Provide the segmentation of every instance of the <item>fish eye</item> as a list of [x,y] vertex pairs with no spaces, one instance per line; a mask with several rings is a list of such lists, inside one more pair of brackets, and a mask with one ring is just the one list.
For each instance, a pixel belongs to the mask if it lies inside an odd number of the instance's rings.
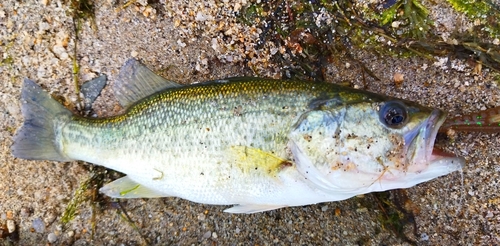
[[379,112],[380,121],[386,126],[394,129],[398,129],[404,126],[408,121],[408,114],[406,105],[399,101],[389,101],[384,104]]

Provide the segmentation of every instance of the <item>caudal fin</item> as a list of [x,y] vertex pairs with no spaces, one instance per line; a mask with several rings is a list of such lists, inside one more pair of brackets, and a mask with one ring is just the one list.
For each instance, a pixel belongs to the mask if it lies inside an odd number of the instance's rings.
[[13,155],[18,158],[33,160],[43,160],[66,161],[72,160],[60,152],[60,145],[59,140],[56,134],[58,130],[58,125],[73,114],[67,109],[55,100],[37,84],[29,79],[24,79],[21,97],[21,110],[24,117],[24,123],[14,137],[14,143],[11,148]]

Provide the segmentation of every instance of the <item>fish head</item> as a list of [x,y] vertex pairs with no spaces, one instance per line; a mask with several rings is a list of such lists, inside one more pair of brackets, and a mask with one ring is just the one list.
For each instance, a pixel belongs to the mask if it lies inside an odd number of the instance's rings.
[[397,100],[392,100],[379,103],[377,109],[380,125],[393,135],[400,139],[399,141],[393,141],[393,151],[399,153],[400,158],[394,158],[390,163],[392,172],[403,174],[406,178],[413,177],[412,185],[461,169],[465,163],[464,159],[435,149],[434,145],[439,128],[444,122],[446,118],[446,113],[438,109],[427,108],[412,102]]
[[424,107],[411,102],[395,99],[387,99],[382,100],[369,99],[356,102],[323,106],[310,111],[301,116],[290,135],[292,154],[298,169],[307,179],[318,187],[326,191],[340,193],[339,197],[347,198],[351,196],[376,191],[382,191],[399,188],[407,188],[449,173],[461,169],[465,162],[463,158],[455,156],[438,151],[434,151],[434,143],[439,128],[444,122],[446,114],[441,110]]

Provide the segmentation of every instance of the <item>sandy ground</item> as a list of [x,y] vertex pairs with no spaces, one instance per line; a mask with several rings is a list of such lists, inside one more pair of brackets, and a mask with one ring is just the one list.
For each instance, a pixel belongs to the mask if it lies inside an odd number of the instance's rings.
[[[175,198],[126,200],[121,203],[136,225],[136,229],[126,221],[115,202],[110,201],[93,211],[91,201],[79,205],[78,216],[64,229],[61,225],[61,216],[80,184],[90,176],[90,164],[78,162],[66,163],[27,161],[13,158],[10,153],[13,135],[22,122],[19,99],[22,78],[31,78],[53,94],[63,98],[70,104],[77,99],[72,80],[72,50],[75,44],[72,20],[67,14],[68,6],[61,1],[43,0],[39,1],[12,1],[0,3],[0,92],[0,225],[5,226],[4,230],[15,229],[14,236],[5,236],[0,242],[6,245],[32,245],[36,244],[75,245],[215,244],[226,245],[241,244],[250,245],[277,244],[324,245],[395,245],[409,243],[383,226],[380,219],[383,214],[373,194],[354,198],[345,201],[290,208],[250,215],[227,214],[222,212],[227,207],[197,204]],[[257,71],[244,66],[238,52],[228,48],[230,41],[221,39],[215,27],[224,21],[226,31],[236,26],[235,17],[230,14],[237,4],[209,1],[204,4],[166,3],[161,1],[157,10],[134,5],[120,10],[112,0],[98,4],[96,12],[97,31],[92,31],[88,22],[84,22],[78,43],[78,60],[81,65],[80,80],[84,81],[105,73],[111,84],[125,60],[135,56],[163,76],[186,84],[209,79],[244,75],[277,76],[279,70],[256,60]],[[500,134],[461,133],[452,141],[445,139],[439,140],[439,146],[466,158],[467,164],[462,173],[455,173],[406,190],[415,216],[415,221],[405,228],[405,235],[420,245],[500,245],[500,199],[499,195],[500,149]],[[437,58],[433,61],[416,58],[395,59],[354,50],[355,57],[364,62],[382,81],[367,78],[367,90],[403,98],[446,110],[452,115],[500,106],[500,91],[487,68],[478,75],[473,75],[471,67],[458,60],[447,62],[446,58]],[[331,64],[327,69],[328,80],[332,82],[350,81],[361,87],[364,81],[358,66],[342,64]],[[111,90],[107,86],[93,107],[99,116],[113,115],[120,110]],[[406,77],[403,86],[396,88],[392,81],[395,73],[402,73]],[[219,6],[219,14],[211,16],[204,15],[213,6]],[[92,213],[95,213],[96,233],[92,239]],[[251,41],[257,37],[249,27],[245,31]]]

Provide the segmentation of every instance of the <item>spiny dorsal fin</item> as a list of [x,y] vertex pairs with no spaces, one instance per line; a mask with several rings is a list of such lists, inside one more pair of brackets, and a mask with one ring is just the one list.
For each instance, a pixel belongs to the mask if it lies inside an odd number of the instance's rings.
[[144,186],[139,184],[132,180],[127,176],[126,176],[107,184],[100,189],[100,192],[110,197],[115,198],[149,198],[166,197],[169,195],[162,194],[156,191],[150,189]]
[[114,84],[114,91],[117,98],[121,105],[125,108],[138,101],[155,93],[168,88],[180,87],[183,85],[167,80],[162,77],[157,75],[144,65],[135,59],[131,58],[125,63],[120,70],[117,80]]

